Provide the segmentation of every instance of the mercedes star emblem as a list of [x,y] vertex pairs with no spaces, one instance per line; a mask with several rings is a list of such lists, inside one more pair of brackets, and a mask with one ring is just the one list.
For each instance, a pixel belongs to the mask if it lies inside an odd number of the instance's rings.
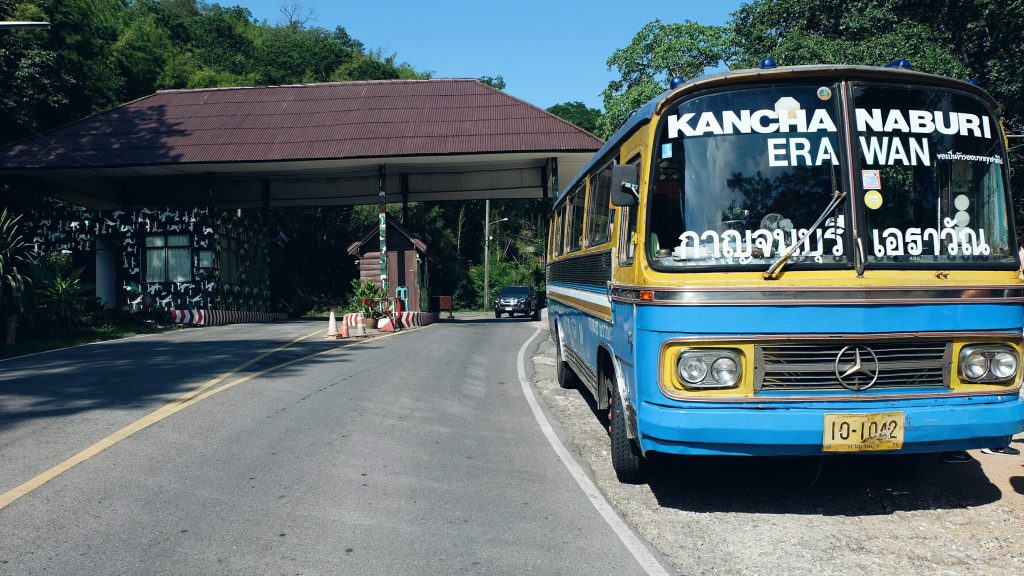
[[870,388],[877,381],[879,369],[877,356],[869,347],[861,345],[851,345],[843,348],[836,357],[835,364],[835,374],[840,384],[851,391],[861,391]]

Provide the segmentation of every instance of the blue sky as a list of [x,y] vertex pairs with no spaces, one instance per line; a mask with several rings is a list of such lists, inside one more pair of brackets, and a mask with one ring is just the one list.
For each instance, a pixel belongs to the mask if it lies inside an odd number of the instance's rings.
[[[340,25],[369,48],[378,48],[438,77],[504,76],[508,93],[542,107],[577,99],[594,108],[601,108],[600,93],[616,75],[607,69],[606,60],[615,49],[625,46],[643,25],[658,17],[664,22],[696,21],[705,24],[723,24],[740,4],[739,0],[635,0],[628,2],[605,0],[576,1],[532,0],[493,2],[486,0],[393,0],[387,1],[305,0],[300,3],[315,14],[310,24],[331,29]],[[250,9],[255,18],[274,24],[282,20],[280,6],[295,0],[218,0],[223,5],[241,5]]]

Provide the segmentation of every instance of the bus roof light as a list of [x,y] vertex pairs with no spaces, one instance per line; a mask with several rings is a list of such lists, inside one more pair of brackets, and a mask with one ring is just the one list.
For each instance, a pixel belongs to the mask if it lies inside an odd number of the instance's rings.
[[684,82],[686,80],[680,76],[674,76],[670,81],[670,89],[674,89]]
[[777,64],[775,60],[770,57],[762,59],[759,63],[759,68],[764,69],[769,69],[776,68]]
[[909,59],[897,59],[888,63],[883,67],[893,68],[897,68],[909,70],[912,69]]

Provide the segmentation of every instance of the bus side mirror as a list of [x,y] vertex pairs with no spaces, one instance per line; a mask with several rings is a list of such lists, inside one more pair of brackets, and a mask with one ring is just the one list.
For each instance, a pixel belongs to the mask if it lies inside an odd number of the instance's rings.
[[639,199],[638,172],[637,166],[629,164],[625,165],[613,165],[612,173],[611,203],[615,206],[633,206],[637,204]]

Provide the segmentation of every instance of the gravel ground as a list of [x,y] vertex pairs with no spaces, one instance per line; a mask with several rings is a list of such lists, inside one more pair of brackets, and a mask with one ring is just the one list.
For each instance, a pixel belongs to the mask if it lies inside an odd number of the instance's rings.
[[[945,575],[975,574],[1020,576],[1024,571],[1024,456],[989,455],[973,452],[974,462],[947,464],[932,456],[926,457],[916,474],[906,480],[890,480],[886,466],[869,458],[663,458],[656,461],[650,484],[637,486],[618,484],[610,463],[608,438],[587,392],[559,389],[554,372],[554,346],[547,338],[535,350],[533,384],[591,468],[598,486],[621,514],[683,574],[764,575],[784,574]],[[1024,449],[1023,435],[1016,437],[1014,446]]]

